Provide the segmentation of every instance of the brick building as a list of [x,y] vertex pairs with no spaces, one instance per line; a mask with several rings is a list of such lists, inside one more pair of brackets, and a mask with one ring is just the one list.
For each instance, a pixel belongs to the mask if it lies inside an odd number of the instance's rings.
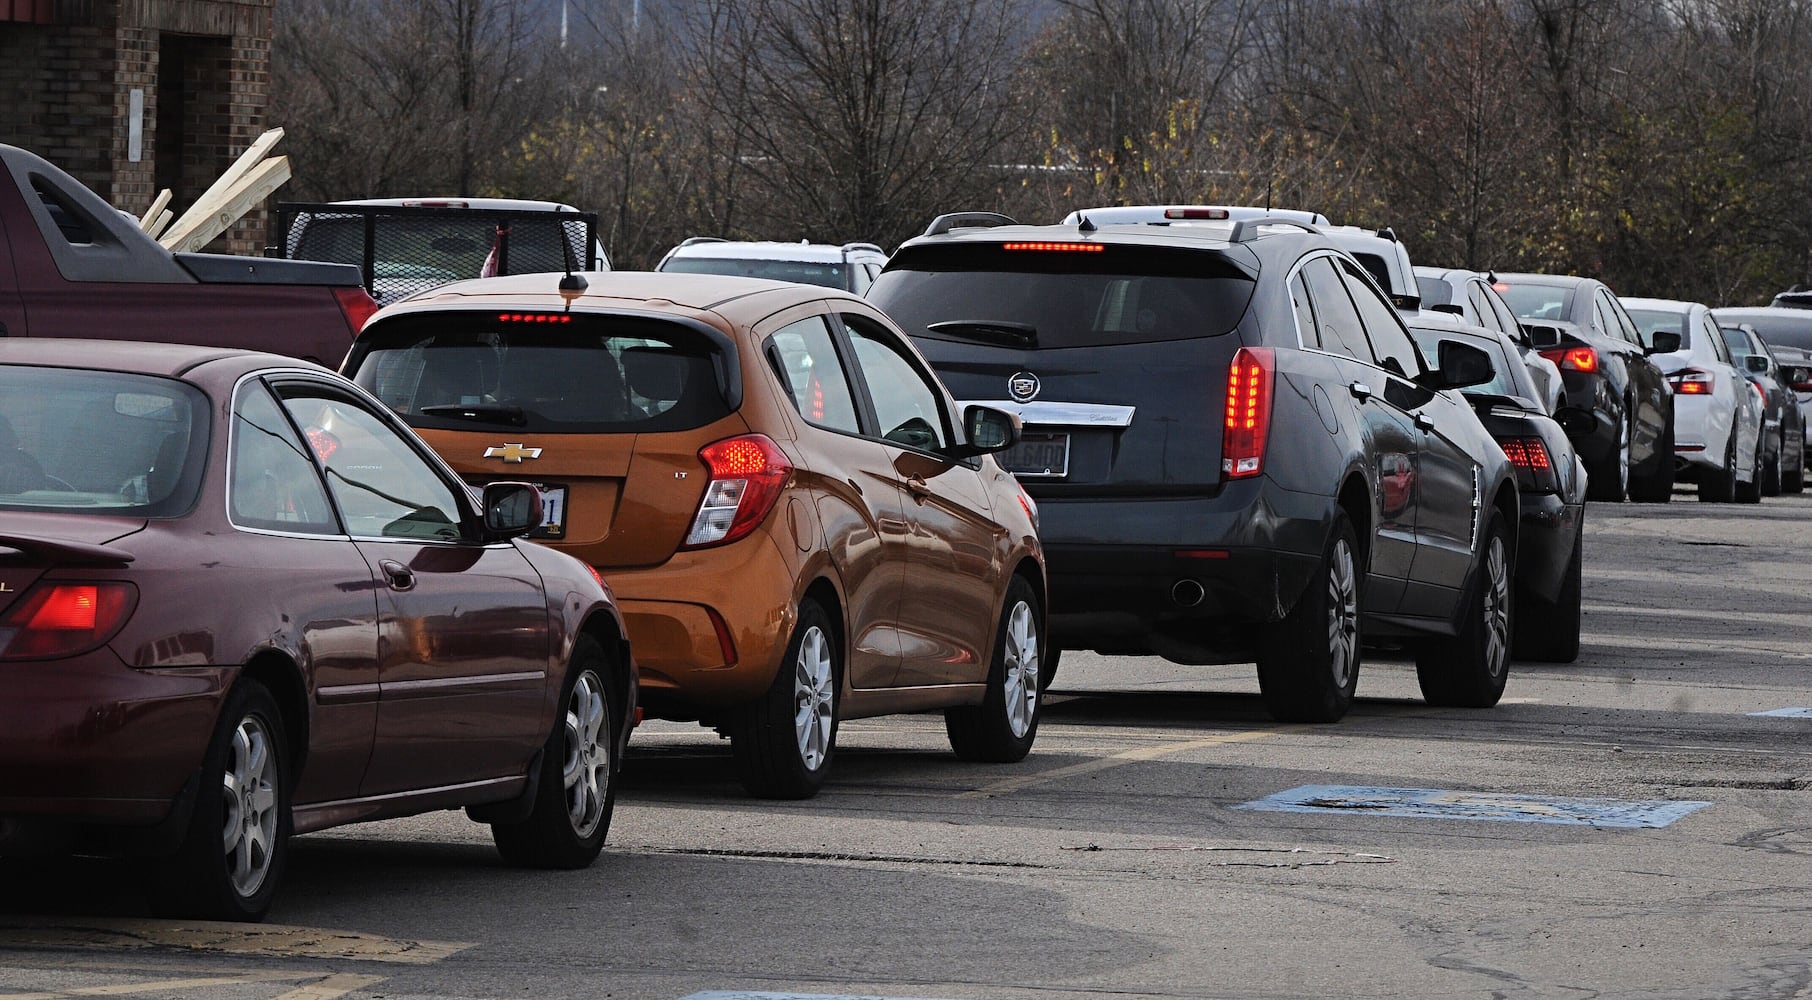
[[[163,187],[173,191],[172,208],[180,215],[266,128],[274,0],[0,0],[0,141],[30,149],[76,176],[117,207],[140,216]],[[262,248],[266,226],[264,211],[252,212],[208,247],[210,251],[255,254]]]

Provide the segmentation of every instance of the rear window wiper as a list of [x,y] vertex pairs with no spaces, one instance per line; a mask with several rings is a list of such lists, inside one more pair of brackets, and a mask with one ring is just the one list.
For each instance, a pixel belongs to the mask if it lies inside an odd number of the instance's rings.
[[1013,346],[1035,347],[1037,343],[1037,332],[1034,326],[1022,323],[992,320],[950,320],[928,324],[926,328],[929,332],[982,340],[991,340]]
[[416,411],[422,415],[512,426],[525,426],[527,421],[524,411],[519,406],[494,404],[437,404],[423,407]]

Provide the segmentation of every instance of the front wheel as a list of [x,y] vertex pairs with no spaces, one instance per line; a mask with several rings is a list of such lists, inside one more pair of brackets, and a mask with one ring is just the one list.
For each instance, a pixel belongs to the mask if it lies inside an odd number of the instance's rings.
[[1360,557],[1356,534],[1344,511],[1336,515],[1325,546],[1321,565],[1295,607],[1282,620],[1267,627],[1261,639],[1258,660],[1258,674],[1262,696],[1273,718],[1283,722],[1336,722],[1346,714],[1354,699],[1360,662]]
[[956,707],[945,710],[946,731],[953,749],[963,761],[1010,763],[1025,759],[1035,739],[1042,699],[1041,672],[1042,627],[1035,593],[1023,577],[1014,576],[1007,591],[982,704]]
[[564,710],[556,720],[542,756],[534,803],[528,818],[519,822],[492,824],[493,839],[505,861],[518,866],[551,869],[577,869],[589,866],[601,851],[614,812],[616,732],[606,681],[606,658],[601,646],[589,635],[577,640],[562,700]]
[[1493,514],[1487,529],[1486,540],[1468,592],[1456,636],[1425,641],[1416,651],[1417,678],[1427,703],[1438,706],[1484,708],[1497,704],[1505,689],[1509,666],[1512,616],[1511,597],[1513,571],[1511,542],[1501,514]]
[[153,870],[152,907],[162,915],[237,921],[260,921],[273,901],[286,864],[291,826],[289,750],[283,718],[269,690],[249,678],[238,683],[226,699],[212,740],[203,759],[200,791],[186,834],[177,854]]
[[779,670],[767,692],[737,713],[731,727],[733,757],[742,783],[751,796],[779,799],[802,799],[814,796],[823,783],[834,754],[838,685],[841,674],[841,649],[831,617],[814,601],[806,599],[800,603],[799,617]]

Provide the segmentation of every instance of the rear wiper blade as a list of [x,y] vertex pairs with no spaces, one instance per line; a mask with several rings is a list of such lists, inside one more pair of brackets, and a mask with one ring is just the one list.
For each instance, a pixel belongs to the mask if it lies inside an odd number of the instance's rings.
[[934,333],[952,334],[977,339],[987,339],[1019,346],[1037,346],[1037,329],[1029,324],[1006,321],[988,320],[950,320],[927,324],[927,330]]
[[527,421],[523,410],[519,406],[494,404],[438,404],[421,407],[417,412],[423,415],[513,426],[524,426]]

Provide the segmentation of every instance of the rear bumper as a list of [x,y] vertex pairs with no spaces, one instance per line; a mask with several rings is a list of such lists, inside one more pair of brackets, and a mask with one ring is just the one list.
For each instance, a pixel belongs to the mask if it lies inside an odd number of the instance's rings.
[[1584,509],[1583,504],[1567,504],[1559,495],[1522,493],[1520,497],[1521,512],[1515,578],[1518,588],[1549,601],[1556,599],[1564,583],[1574,541],[1580,529]]

